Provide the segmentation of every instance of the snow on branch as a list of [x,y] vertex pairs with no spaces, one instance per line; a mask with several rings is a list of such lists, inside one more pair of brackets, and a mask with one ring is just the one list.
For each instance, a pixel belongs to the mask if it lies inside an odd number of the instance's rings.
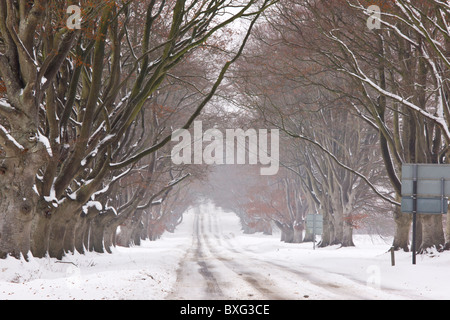
[[[379,196],[386,201],[396,206],[401,206],[400,203],[384,195],[369,181],[369,179],[359,172],[349,167],[340,161],[336,156],[320,143],[306,136],[299,134],[292,133],[287,130],[283,129],[288,135],[295,138],[299,138],[308,142],[314,145],[324,152],[339,166],[349,171],[354,174],[360,178]],[[292,170],[287,166],[284,166],[288,169],[296,173],[296,171]]]
[[0,99],[0,111],[9,112],[7,113],[16,111],[16,109],[4,99]]
[[53,155],[50,143],[47,137],[42,134],[38,131],[38,137],[37,141],[43,144],[45,147],[50,157],[53,157]]
[[25,149],[15,138],[11,136],[7,129],[0,124],[0,132],[2,136],[6,139],[6,142],[8,142],[14,146],[14,147],[20,151],[24,151]]
[[442,115],[434,115],[421,108],[415,104],[400,96],[384,89],[373,81],[363,72],[355,55],[351,49],[340,39],[334,35],[330,34],[329,38],[336,42],[338,42],[341,46],[351,57],[354,63],[354,67],[357,73],[351,71],[343,68],[337,70],[347,74],[361,81],[362,85],[366,84],[373,88],[381,94],[398,102],[402,104],[416,112],[420,114],[424,117],[434,122],[440,126],[447,140],[450,141],[450,129]]
[[[158,192],[150,197],[149,201],[144,205],[138,206],[137,209],[142,210],[154,205],[160,205],[165,199],[170,191],[174,186],[190,176],[192,174],[188,173],[183,176],[178,178],[171,181],[163,188]],[[158,196],[163,195],[161,199],[154,201]]]
[[82,208],[82,210],[84,214],[88,214],[88,209],[92,207],[95,207],[97,211],[101,211],[103,208],[102,204],[98,201],[88,201]]

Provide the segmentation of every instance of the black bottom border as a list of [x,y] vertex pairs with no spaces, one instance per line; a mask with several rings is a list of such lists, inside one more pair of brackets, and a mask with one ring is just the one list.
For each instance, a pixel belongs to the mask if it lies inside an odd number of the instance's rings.
[[417,304],[412,308],[402,306],[403,301],[395,301],[395,306],[365,305],[367,303],[382,303],[386,301],[338,300],[255,300],[248,301],[242,300],[102,300],[79,300],[73,301],[61,300],[20,301],[1,301],[5,303],[12,303],[12,307],[4,304],[4,308],[13,308],[23,316],[36,316],[36,306],[26,307],[27,303],[36,304],[43,310],[56,310],[53,315],[58,316],[83,317],[89,319],[131,319],[136,318],[165,320],[204,319],[284,319],[310,317],[320,318],[327,317],[359,317],[363,316],[378,317],[418,315],[412,310],[417,310]]

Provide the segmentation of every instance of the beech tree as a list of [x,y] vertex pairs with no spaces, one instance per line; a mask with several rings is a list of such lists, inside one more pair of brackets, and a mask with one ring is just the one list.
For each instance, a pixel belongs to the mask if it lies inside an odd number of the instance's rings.
[[[396,229],[393,245],[396,249],[409,250],[409,236],[411,224],[411,216],[400,211],[401,186],[401,163],[448,163],[449,127],[448,76],[449,30],[448,25],[449,5],[442,1],[330,1],[314,0],[281,2],[267,17],[267,22],[259,39],[262,44],[270,48],[272,56],[277,56],[271,64],[266,61],[259,63],[269,77],[259,79],[247,95],[251,98],[250,107],[262,102],[267,106],[279,105],[275,112],[269,113],[268,108],[262,109],[266,116],[288,119],[292,115],[283,107],[293,101],[288,99],[272,101],[276,92],[304,95],[307,90],[327,91],[328,101],[343,102],[345,112],[354,115],[378,133],[378,148],[383,161],[384,171],[390,182],[388,193],[383,184],[375,185],[358,167],[361,163],[349,164],[332,148],[318,140],[317,135],[301,131],[290,130],[292,135],[309,143],[327,154],[333,161],[365,181],[380,198],[393,206]],[[417,248],[423,253],[433,246],[441,250],[449,239],[448,222],[445,241],[441,215],[421,215]],[[381,8],[379,28],[372,28],[374,13],[367,10],[368,6],[376,4]],[[287,87],[273,85],[277,77],[290,80],[293,84]],[[317,105],[318,99],[307,101],[308,105]],[[263,98],[256,93],[268,88]],[[286,126],[281,120],[278,125]]]
[[[68,233],[76,231],[66,228],[71,220],[85,219],[82,206],[98,208],[97,219],[106,208],[102,203],[92,201],[93,194],[109,187],[103,183],[116,181],[127,170],[144,157],[150,156],[170,141],[170,135],[163,136],[117,160],[114,156],[118,150],[126,148],[127,136],[142,111],[146,108],[149,98],[158,94],[158,89],[167,81],[170,70],[184,61],[222,29],[239,19],[249,19],[247,33],[238,49],[229,55],[215,73],[215,80],[196,107],[182,121],[185,128],[189,127],[215,93],[229,67],[240,55],[256,20],[273,1],[176,0],[113,1],[6,0],[0,2],[0,76],[5,88],[0,103],[0,238],[0,257],[27,255],[30,251],[34,256],[41,257],[48,253],[52,257],[61,258],[64,253],[61,243]],[[68,29],[66,9],[69,4],[76,4],[82,9],[81,29]],[[111,173],[113,178],[104,180]]]

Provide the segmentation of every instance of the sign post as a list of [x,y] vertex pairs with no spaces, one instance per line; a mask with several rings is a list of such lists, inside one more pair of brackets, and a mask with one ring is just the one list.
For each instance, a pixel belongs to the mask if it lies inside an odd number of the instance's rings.
[[450,197],[450,165],[446,164],[403,164],[402,169],[402,200],[401,207],[403,213],[412,213],[412,263],[416,265],[416,236],[417,214],[446,214],[448,211],[448,197]]
[[414,165],[413,168],[413,194],[412,198],[413,202],[413,208],[412,215],[413,213],[412,221],[413,219],[412,226],[412,264],[415,265],[416,263],[416,238],[417,214],[417,183],[418,165]]
[[316,225],[316,221],[315,216],[316,218],[315,214],[313,217],[313,250],[315,250],[316,234],[315,235]]

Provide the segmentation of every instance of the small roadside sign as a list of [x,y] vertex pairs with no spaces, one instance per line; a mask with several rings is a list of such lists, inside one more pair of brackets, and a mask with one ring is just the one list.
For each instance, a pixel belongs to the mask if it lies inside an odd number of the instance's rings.
[[306,227],[308,231],[309,232],[313,233],[313,249],[315,249],[315,236],[318,234],[322,234],[323,232],[323,215],[319,214],[310,214],[306,215]]

